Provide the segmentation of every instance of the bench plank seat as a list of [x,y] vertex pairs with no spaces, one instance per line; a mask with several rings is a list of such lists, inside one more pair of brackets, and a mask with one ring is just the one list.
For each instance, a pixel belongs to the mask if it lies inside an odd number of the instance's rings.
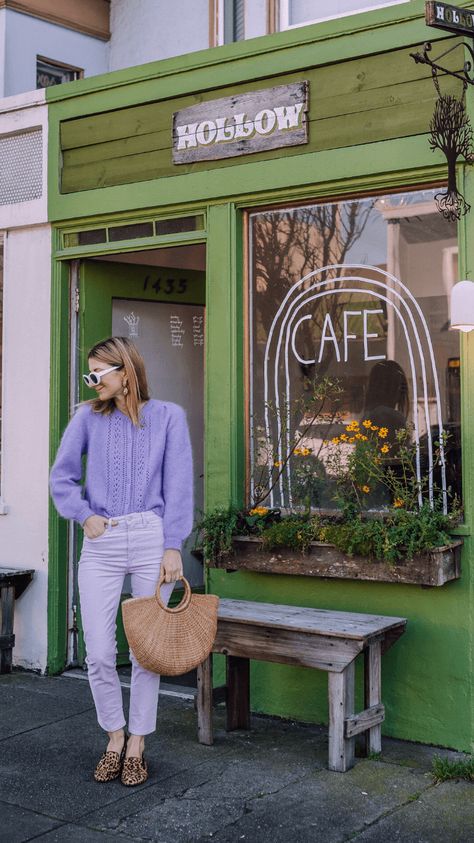
[[[365,733],[366,752],[381,752],[381,724],[384,718],[384,709],[381,699],[381,657],[406,630],[406,618],[337,611],[223,598],[219,603],[217,631],[212,651],[226,655],[226,687],[212,688],[212,654],[198,669],[198,692],[196,704],[198,715],[198,741],[209,745],[213,743],[212,716],[213,700],[225,700],[227,709],[227,730],[241,728],[248,729],[250,725],[250,701],[249,660],[255,659],[320,669],[328,672],[329,716],[329,769],[343,772],[354,764],[354,735]],[[364,690],[365,710],[356,714],[354,710],[355,688],[355,657],[364,652]]]
[[406,624],[406,618],[392,617],[300,607],[283,604],[271,604],[225,598],[219,601],[218,617],[222,622],[235,620],[242,624],[246,623],[259,626],[271,626],[319,634],[329,634],[334,637],[361,639]]

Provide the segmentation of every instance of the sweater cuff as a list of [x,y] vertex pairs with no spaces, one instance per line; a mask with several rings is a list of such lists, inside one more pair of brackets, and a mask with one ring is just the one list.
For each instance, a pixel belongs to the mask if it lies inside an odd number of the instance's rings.
[[182,539],[175,537],[165,537],[164,542],[164,550],[171,549],[175,549],[181,552],[182,548]]
[[75,519],[79,522],[79,524],[83,527],[85,521],[91,516],[95,514],[90,508],[85,501],[84,504],[80,509]]

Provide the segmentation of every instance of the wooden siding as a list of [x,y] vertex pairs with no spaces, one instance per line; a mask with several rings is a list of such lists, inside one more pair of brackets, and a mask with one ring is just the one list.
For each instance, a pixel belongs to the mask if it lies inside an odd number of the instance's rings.
[[[211,94],[202,93],[171,100],[159,101],[63,121],[60,132],[63,157],[61,192],[67,193],[170,176],[188,172],[232,166],[234,162],[227,160],[210,161],[177,167],[172,164],[171,134],[173,112],[204,101],[245,91],[262,89],[270,86],[308,79],[310,84],[309,129],[309,144],[285,151],[285,156],[355,146],[367,143],[427,133],[436,95],[429,70],[425,65],[416,65],[409,53],[418,48],[411,47],[280,76],[248,83],[241,87],[223,88]],[[446,77],[443,81],[443,92],[457,92],[461,86],[456,79]],[[281,151],[273,150],[250,156],[263,160],[281,157]]]

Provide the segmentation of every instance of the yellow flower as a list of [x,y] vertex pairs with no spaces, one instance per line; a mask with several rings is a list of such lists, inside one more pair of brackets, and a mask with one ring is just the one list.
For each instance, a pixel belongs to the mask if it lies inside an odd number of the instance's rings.
[[338,445],[340,440],[339,439],[338,437],[334,437],[331,441],[333,445]]
[[385,444],[380,448],[381,453],[385,453],[384,454],[389,452],[389,446],[386,444]]
[[301,454],[304,456],[306,456],[310,454],[312,450],[312,449],[305,447],[302,449],[301,450]]
[[355,432],[359,429],[359,425],[357,421],[351,421],[345,428],[347,432]]
[[294,449],[293,453],[296,455],[300,455],[301,453],[301,449],[299,448],[295,448],[297,449]]
[[361,491],[366,494],[367,494],[370,492],[370,488],[368,485],[364,485],[361,487]]
[[399,508],[403,506],[404,504],[404,503],[403,499],[399,498],[396,498],[394,501],[394,507]]
[[348,441],[349,441],[350,444],[354,443],[356,439],[356,438],[357,437],[353,436],[351,437],[350,437]]
[[275,467],[280,467],[282,465],[282,461],[275,461],[274,464]]
[[378,433],[378,436],[381,438],[386,438],[386,437],[388,434],[388,428],[384,427],[381,427]]
[[347,434],[344,433],[340,435],[340,440],[344,442],[348,440]]
[[249,513],[251,515],[263,515],[267,514],[269,508],[265,507],[259,506],[250,510]]
[[362,423],[364,427],[368,429],[371,428],[372,424],[371,420],[369,419],[367,419],[362,422]]
[[374,425],[373,426],[371,423],[370,430],[375,431],[377,431],[379,429],[378,426]]

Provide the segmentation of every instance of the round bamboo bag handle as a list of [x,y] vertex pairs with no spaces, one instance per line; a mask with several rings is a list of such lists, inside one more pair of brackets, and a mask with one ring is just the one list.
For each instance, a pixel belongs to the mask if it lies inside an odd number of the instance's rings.
[[160,593],[160,588],[165,579],[164,571],[162,569],[156,589],[156,599],[161,608],[170,613],[178,613],[184,611],[188,606],[190,602],[192,594],[191,587],[188,581],[184,576],[180,577],[184,584],[184,595],[180,603],[174,608],[170,608],[163,603]]

